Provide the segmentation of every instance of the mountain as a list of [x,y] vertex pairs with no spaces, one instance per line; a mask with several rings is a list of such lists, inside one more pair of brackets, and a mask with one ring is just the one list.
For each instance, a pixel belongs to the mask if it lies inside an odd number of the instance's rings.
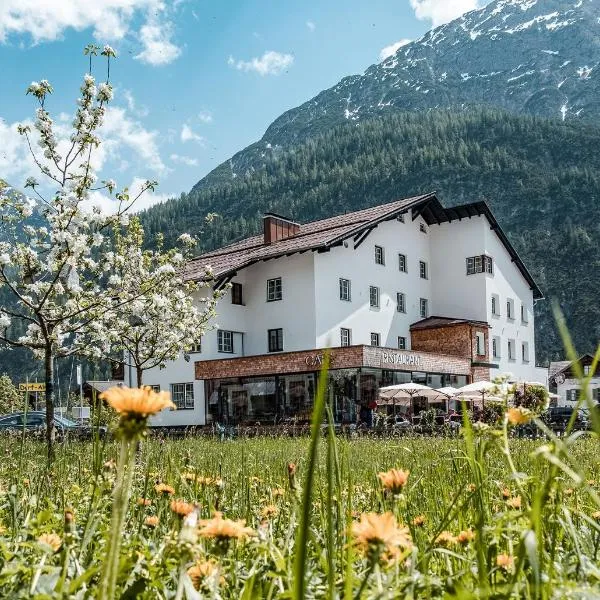
[[271,124],[261,140],[237,154],[214,170],[193,188],[198,189],[229,182],[233,178],[243,176],[262,165],[266,158],[344,122],[356,122],[393,112],[442,108],[465,108],[480,105],[489,105],[522,114],[530,114],[568,120],[594,120],[600,118],[600,78],[597,73],[600,62],[600,0],[497,0],[450,23],[432,30],[419,39],[402,47],[388,59],[367,69],[364,74],[347,77],[300,106],[284,113]]

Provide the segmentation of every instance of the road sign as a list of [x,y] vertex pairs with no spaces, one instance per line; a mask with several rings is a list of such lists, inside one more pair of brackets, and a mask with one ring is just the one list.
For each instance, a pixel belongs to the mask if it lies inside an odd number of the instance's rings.
[[24,392],[46,392],[46,387],[45,383],[19,383],[19,391]]

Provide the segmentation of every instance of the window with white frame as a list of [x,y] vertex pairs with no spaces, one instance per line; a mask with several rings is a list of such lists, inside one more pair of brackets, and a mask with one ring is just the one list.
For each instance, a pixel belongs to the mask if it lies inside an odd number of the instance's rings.
[[419,265],[420,271],[420,278],[423,279],[428,279],[428,266],[426,262],[424,261],[420,261]]
[[171,385],[171,397],[173,402],[178,410],[194,410],[194,388],[193,383],[176,383]]
[[485,334],[482,332],[476,332],[476,351],[477,355],[481,356],[485,356],[486,352],[485,351]]
[[566,391],[566,400],[570,402],[577,402],[579,390],[577,389],[570,389]]
[[200,337],[196,343],[192,345],[191,350],[190,348],[189,353],[201,353],[202,351],[202,337]]
[[507,319],[512,320],[514,320],[515,316],[514,311],[514,300],[509,298],[508,300],[507,298]]
[[351,344],[351,329],[347,328],[341,328],[340,331],[341,342],[341,346],[350,346]]
[[397,295],[397,312],[402,313],[406,313],[406,297],[404,293],[398,292]]
[[523,324],[527,324],[528,322],[528,311],[527,307],[523,304],[521,306],[521,320]]
[[492,340],[492,354],[493,358],[499,359],[501,357],[500,352],[501,345],[501,341],[500,337],[496,336],[494,336]]
[[371,346],[374,346],[379,347],[380,345],[380,335],[381,334],[372,332],[371,335]]
[[590,374],[591,370],[591,365],[584,365],[583,369],[584,373],[586,376]]
[[282,277],[270,279],[267,282],[267,301],[269,302],[282,300]]
[[403,336],[398,336],[398,349],[402,350],[406,350],[407,348],[407,338]]
[[370,306],[373,308],[379,308],[380,304],[380,292],[379,287],[374,286],[370,286]]
[[427,318],[429,313],[428,304],[428,300],[424,298],[420,298],[420,315],[422,319]]
[[349,279],[339,278],[339,286],[340,300],[345,301],[351,301],[351,282]]
[[407,258],[405,254],[400,254],[398,255],[399,261],[399,271],[402,272],[406,273],[407,271]]
[[218,344],[218,353],[233,353],[234,351],[233,332],[219,329],[217,332]]
[[385,265],[385,257],[384,248],[376,245],[375,248],[375,263],[379,265]]
[[515,340],[510,339],[512,340],[508,340],[508,359],[512,361],[516,359],[515,352]]
[[466,258],[466,275],[473,275],[478,273],[482,273],[493,274],[493,262],[492,258],[486,255],[479,255],[475,256]]
[[525,363],[529,363],[529,346],[528,342],[522,342],[522,362]]
[[498,295],[494,294],[493,294],[491,298],[491,307],[492,315],[497,316],[501,315],[500,314],[500,299]]

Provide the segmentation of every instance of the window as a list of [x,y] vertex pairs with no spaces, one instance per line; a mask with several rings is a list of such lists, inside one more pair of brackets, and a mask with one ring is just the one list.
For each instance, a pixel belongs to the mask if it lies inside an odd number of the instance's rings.
[[374,346],[379,347],[380,345],[380,334],[378,333],[371,333],[371,346]]
[[407,271],[407,260],[406,255],[402,254],[398,254],[399,260],[399,268],[400,272],[402,272],[406,273]]
[[351,284],[350,280],[341,278],[340,277],[339,284],[340,300],[345,301],[351,301]]
[[566,391],[566,400],[570,402],[576,402],[577,400],[578,393],[579,389],[570,389]]
[[494,336],[492,342],[492,352],[493,358],[500,358],[500,350],[501,346],[500,337],[496,336]]
[[425,224],[424,223],[420,223],[420,232],[425,233],[427,233],[427,229]]
[[397,221],[403,223],[405,222],[405,219],[403,214],[397,216]]
[[201,353],[202,351],[202,338],[200,338],[197,343],[193,344],[189,352],[190,353]]
[[194,409],[194,390],[193,383],[178,383],[171,385],[171,394],[173,402],[178,410]]
[[586,365],[583,367],[584,375],[586,375],[586,376],[590,374],[591,369],[591,365]]
[[225,330],[217,330],[218,344],[218,352],[223,353],[234,353],[233,332]]
[[380,292],[378,287],[374,286],[370,286],[370,306],[374,308],[379,308],[380,304]]
[[279,278],[269,279],[267,282],[267,301],[269,302],[282,300],[282,280],[279,276]]
[[375,245],[375,263],[379,265],[385,265],[385,256],[383,247]]
[[485,356],[486,353],[485,348],[485,334],[481,332],[476,332],[476,349],[477,355],[481,356]]
[[340,330],[341,342],[341,346],[350,346],[351,344],[351,330],[347,328],[341,328]]
[[406,313],[406,298],[404,293],[397,292],[397,312],[404,313]]
[[598,402],[600,399],[600,388],[595,388],[593,389],[592,390],[592,397],[595,402]]
[[528,342],[523,342],[522,345],[522,362],[525,363],[529,363],[529,346]]
[[492,315],[497,316],[499,316],[499,296],[497,295],[492,295],[491,302],[491,307]]
[[507,318],[510,320],[514,320],[514,300],[512,299],[507,299]]
[[423,319],[428,317],[428,300],[423,298],[420,298],[420,315]]
[[521,320],[524,324],[528,323],[528,312],[527,308],[523,303],[521,306]]
[[151,385],[147,387],[149,387],[151,388],[153,392],[158,393],[160,392],[160,385]]
[[484,273],[493,274],[493,259],[486,255],[478,255],[473,257],[468,257],[466,260],[466,269],[467,275],[471,275],[479,273]]
[[398,336],[398,349],[402,350],[406,350],[407,346],[406,341],[407,343],[407,341],[406,337],[402,336]]
[[513,340],[508,340],[508,359],[511,360],[515,360],[515,341]]
[[428,279],[428,274],[427,263],[423,261],[420,261],[420,278],[423,279]]
[[232,298],[232,304],[237,305],[243,305],[243,289],[242,284],[238,283],[233,283],[232,286],[231,296]]
[[283,352],[283,331],[282,327],[277,329],[268,329],[268,346],[269,352]]

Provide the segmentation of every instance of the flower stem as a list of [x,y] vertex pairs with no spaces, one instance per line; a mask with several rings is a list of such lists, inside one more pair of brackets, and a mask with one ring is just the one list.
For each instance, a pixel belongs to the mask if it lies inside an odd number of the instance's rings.
[[133,466],[132,461],[134,457],[135,442],[123,436],[117,469],[117,478],[113,501],[113,510],[110,534],[107,547],[104,573],[101,582],[99,600],[112,600],[116,597],[115,593],[118,570],[122,529],[128,503],[133,475]]

